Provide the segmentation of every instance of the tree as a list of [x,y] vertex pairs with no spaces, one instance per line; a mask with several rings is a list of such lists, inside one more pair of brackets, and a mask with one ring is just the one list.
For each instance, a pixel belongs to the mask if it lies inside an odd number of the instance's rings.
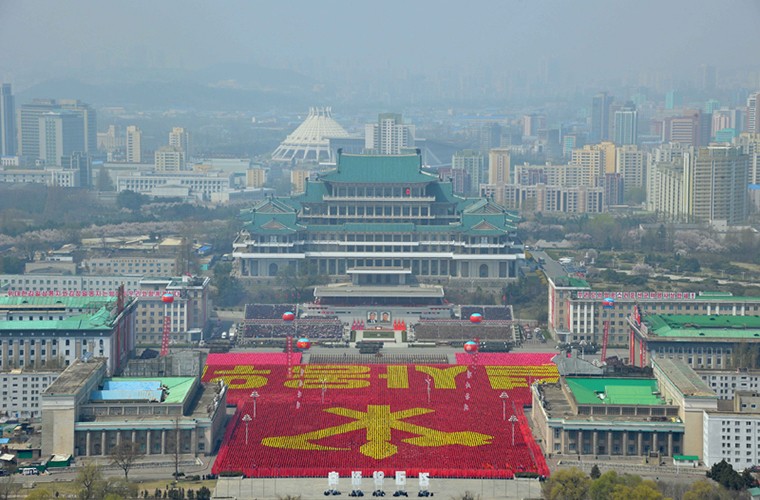
[[4,469],[8,474],[0,478],[0,500],[8,500],[15,497],[22,488],[22,484],[16,480],[16,468],[15,466]]
[[727,492],[718,485],[703,479],[695,482],[691,486],[683,495],[682,500],[724,500],[732,497]]
[[128,474],[130,470],[134,466],[138,459],[145,455],[141,452],[139,444],[131,441],[122,441],[121,443],[112,449],[111,455],[112,463],[124,471],[125,477],[125,481],[128,481]]
[[223,307],[230,307],[239,304],[243,296],[243,290],[239,280],[231,274],[233,265],[225,261],[214,266],[213,275],[213,280],[216,290],[214,301],[216,305]]
[[585,500],[588,494],[591,481],[587,475],[577,468],[561,469],[556,472],[542,485],[542,489],[544,496],[547,500]]
[[601,474],[600,470],[597,464],[594,464],[589,474],[591,479],[595,480],[600,478]]
[[74,481],[74,485],[76,486],[78,491],[77,496],[79,500],[95,500],[105,497],[103,494],[106,488],[106,482],[100,469],[95,463],[87,463],[78,473]]
[[663,498],[663,495],[654,481],[648,480],[644,480],[639,476],[627,474],[618,475],[615,471],[608,471],[593,482],[589,489],[589,498],[592,500],[616,500],[619,498],[634,498],[638,500],[658,500]]
[[100,167],[97,174],[96,179],[96,187],[97,191],[114,191],[114,185],[109,173],[104,167]]
[[210,500],[211,498],[211,491],[206,486],[202,486],[198,491],[196,495],[196,500]]
[[715,463],[707,473],[707,477],[718,483],[727,489],[738,490],[746,488],[745,480],[725,459],[720,462]]
[[26,496],[24,500],[52,500],[56,497],[46,489],[42,488],[40,489],[35,489]]
[[290,291],[295,302],[300,303],[304,298],[308,296],[308,291],[318,285],[322,285],[328,282],[328,277],[320,274],[315,263],[303,264],[298,266],[289,265],[277,273],[284,288]]
[[116,199],[117,207],[121,209],[125,208],[132,211],[139,211],[144,203],[146,203],[148,197],[136,192],[129,190],[118,192]]

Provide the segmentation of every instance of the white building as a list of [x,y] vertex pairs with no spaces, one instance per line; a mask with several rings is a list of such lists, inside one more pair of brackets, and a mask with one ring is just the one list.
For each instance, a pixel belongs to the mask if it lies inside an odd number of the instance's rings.
[[[138,344],[144,344],[157,345],[161,343],[163,332],[164,319],[168,315],[171,321],[171,339],[180,342],[193,342],[201,339],[192,337],[193,331],[197,333],[205,328],[210,311],[209,304],[209,290],[210,278],[185,276],[174,278],[152,278],[140,280],[140,291],[149,292],[147,296],[141,296],[138,305],[136,313],[136,332]],[[172,293],[175,297],[173,302],[167,306],[162,300],[162,296],[164,292]]]
[[128,190],[147,195],[153,195],[164,188],[176,186],[188,189],[191,196],[206,200],[210,199],[212,193],[218,193],[232,188],[232,174],[216,171],[202,173],[198,172],[182,171],[184,172],[167,172],[163,173],[153,172],[134,172],[117,175],[117,192]]
[[58,167],[49,167],[44,169],[18,169],[0,170],[0,182],[9,183],[36,183],[60,187],[79,187],[80,175],[79,170],[65,169]]
[[383,113],[379,114],[377,123],[365,125],[365,148],[374,154],[391,155],[396,155],[401,153],[404,148],[415,148],[415,129],[413,125],[403,124],[403,119],[401,114],[393,113]]
[[190,135],[183,127],[174,127],[169,134],[169,146],[173,147],[182,152],[186,161],[190,158]]
[[756,393],[737,394],[734,404],[736,411],[726,412],[704,412],[703,431],[703,462],[708,468],[724,459],[736,470],[742,470],[760,463],[760,415],[760,394]]
[[53,370],[25,370],[15,369],[8,371],[0,372],[0,414],[13,418],[27,419],[40,417],[40,395],[59,375],[61,371]]

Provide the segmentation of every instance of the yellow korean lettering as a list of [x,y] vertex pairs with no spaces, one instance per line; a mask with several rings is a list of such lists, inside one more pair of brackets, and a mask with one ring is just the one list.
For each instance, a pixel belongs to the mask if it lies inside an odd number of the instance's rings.
[[[318,389],[324,388],[329,389],[353,389],[369,387],[370,368],[366,366],[338,365],[307,365],[304,367],[298,367],[292,371],[294,378],[286,381],[284,385],[289,388]],[[299,382],[302,382],[302,386],[299,386]]]
[[255,370],[253,366],[236,366],[231,370],[218,370],[214,372],[214,376],[211,380],[211,382],[222,380],[229,389],[249,389],[262,387],[267,384],[268,379],[261,375],[268,375],[272,370]]
[[409,385],[407,366],[403,365],[388,365],[386,373],[378,375],[379,379],[387,379],[387,387],[390,389],[409,389]]
[[467,370],[467,366],[463,365],[457,365],[444,369],[428,366],[415,366],[416,371],[430,375],[434,383],[434,388],[439,389],[456,389],[456,383],[455,378],[459,375]]

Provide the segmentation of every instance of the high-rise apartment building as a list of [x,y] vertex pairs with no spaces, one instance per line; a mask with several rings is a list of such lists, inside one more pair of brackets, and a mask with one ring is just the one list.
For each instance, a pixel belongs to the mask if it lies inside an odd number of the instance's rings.
[[184,153],[185,162],[190,158],[190,137],[188,132],[183,127],[174,127],[169,134],[169,145],[180,150]]
[[633,102],[628,101],[625,105],[615,112],[614,117],[614,143],[617,145],[632,145],[637,143],[638,137],[638,113]]
[[15,156],[17,147],[15,103],[10,84],[2,83],[0,86],[0,156]]
[[523,115],[522,123],[523,125],[523,136],[528,137],[535,137],[538,135],[538,131],[546,128],[546,116],[541,114],[529,114]]
[[502,185],[511,183],[511,161],[510,150],[505,148],[494,148],[489,151],[488,180],[488,184]]
[[[703,128],[705,128],[702,121],[707,119],[698,111],[691,111],[682,116],[667,117],[663,122],[662,133],[662,138],[663,142],[677,142],[685,145],[697,147],[703,144],[704,138]],[[707,129],[708,141],[709,139],[709,126]],[[710,115],[710,122],[713,120]]]
[[672,110],[677,108],[681,106],[682,99],[680,91],[676,89],[672,89],[666,93],[665,98],[665,108],[668,110]]
[[748,98],[747,97],[746,126],[745,131],[749,133],[760,133],[760,109],[758,109],[760,98],[760,91],[750,94]]
[[185,162],[184,152],[180,149],[172,146],[164,146],[155,151],[154,155],[155,163],[155,170],[158,172],[176,172],[184,170]]
[[604,174],[616,172],[616,147],[613,142],[605,141],[598,144],[588,144],[580,148],[572,149],[570,157],[570,165],[584,166],[587,170],[586,178],[587,180],[584,185],[592,186],[601,185],[600,180]]
[[19,136],[19,145],[18,154],[34,160],[40,158],[40,151],[39,147],[40,143],[39,130],[40,130],[39,117],[45,113],[54,112],[57,108],[56,101],[51,99],[34,99],[31,104],[22,104],[18,112]]
[[393,113],[383,113],[378,115],[378,122],[373,124],[367,124],[365,127],[365,148],[374,154],[391,155],[397,155],[402,153],[402,149],[415,147],[415,129],[413,125],[403,124],[403,119],[401,114]]
[[78,100],[67,99],[57,101],[61,109],[75,112],[80,114],[83,122],[84,140],[84,152],[94,154],[97,150],[97,115],[95,110],[89,105]]
[[39,154],[38,158],[46,165],[53,166],[61,166],[63,158],[71,155],[76,152],[85,153],[85,129],[81,113],[74,111],[63,110],[65,111],[43,113],[38,119]]
[[622,175],[624,186],[625,197],[627,202],[630,195],[633,190],[645,188],[646,174],[646,154],[634,145],[627,145],[618,148],[616,154],[616,171]]
[[684,164],[684,196],[689,209],[689,214],[693,219],[713,223],[724,223],[730,225],[735,225],[745,223],[748,215],[748,197],[749,157],[738,148],[730,146],[711,146],[704,148],[700,148],[693,154],[687,154]]
[[608,92],[602,92],[593,97],[592,101],[591,124],[591,129],[589,139],[591,143],[597,143],[601,141],[610,139],[610,108],[614,99]]
[[452,157],[452,171],[460,170],[466,172],[469,177],[469,183],[464,186],[463,194],[470,196],[477,195],[481,183],[485,183],[485,171],[484,158],[480,151],[472,150],[463,150],[455,153]]
[[484,156],[488,155],[490,150],[501,146],[502,127],[499,123],[493,122],[488,122],[481,125],[479,131],[479,142],[480,146],[479,149]]
[[[684,220],[688,213],[688,209],[682,197],[683,191],[682,182],[684,156],[688,153],[693,151],[693,147],[679,143],[666,143],[652,150],[647,159],[647,173],[646,177],[647,191],[647,210],[666,214],[673,220]],[[666,189],[666,186],[671,185],[676,175],[680,186],[677,190],[670,188]],[[668,197],[667,201],[663,196]]]
[[742,153],[748,155],[749,165],[749,184],[760,185],[760,133],[748,134],[750,133],[742,133],[737,139],[736,137],[735,145],[741,149]]
[[126,156],[126,163],[141,163],[142,160],[141,155],[141,138],[142,134],[140,129],[137,126],[131,125],[126,128],[126,138],[125,142]]
[[688,219],[688,207],[684,195],[684,172],[683,159],[676,159],[670,162],[658,162],[653,164],[648,174],[647,209],[656,213],[663,219],[674,221],[683,221]]
[[83,152],[94,153],[97,149],[97,116],[95,110],[88,105],[77,100],[34,99],[31,104],[25,104],[21,106],[18,113],[19,133],[19,154],[34,160],[41,159],[40,140],[40,116],[46,113],[55,113],[64,111],[75,113],[82,122],[83,138]]
[[263,188],[267,181],[267,170],[263,168],[259,167],[250,167],[246,172],[246,187],[255,188]]

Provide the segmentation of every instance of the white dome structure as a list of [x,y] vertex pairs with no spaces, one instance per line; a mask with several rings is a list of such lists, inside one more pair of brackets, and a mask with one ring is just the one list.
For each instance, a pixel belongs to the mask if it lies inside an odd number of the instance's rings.
[[306,120],[290,134],[285,139],[272,154],[272,160],[290,163],[334,161],[329,146],[328,137],[343,138],[350,136],[331,116],[331,108],[317,108],[311,107]]

